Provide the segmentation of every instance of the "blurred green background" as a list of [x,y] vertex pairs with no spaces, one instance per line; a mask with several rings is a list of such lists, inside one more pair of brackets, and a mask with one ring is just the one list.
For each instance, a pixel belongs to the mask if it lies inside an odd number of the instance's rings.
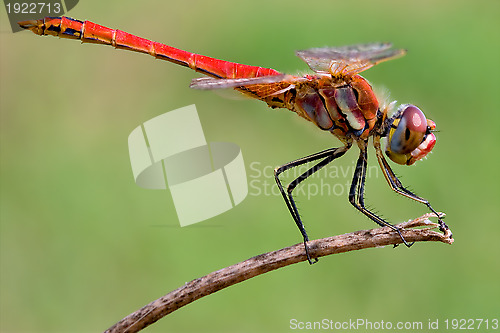
[[[1,144],[1,306],[0,331],[5,332],[92,332],[104,330],[129,313],[189,281],[252,256],[301,242],[300,236],[280,196],[259,194],[257,189],[274,189],[270,169],[301,156],[339,145],[339,141],[286,110],[271,110],[261,102],[188,89],[189,81],[200,74],[144,55],[26,33],[11,34],[5,10],[1,10],[0,74]],[[455,235],[455,244],[421,243],[409,249],[403,247],[366,250],[323,258],[314,266],[302,263],[260,276],[202,299],[175,312],[148,328],[147,332],[291,332],[290,319],[302,321],[365,319],[373,322],[430,321],[452,319],[499,318],[500,283],[498,140],[500,118],[498,109],[500,42],[500,1],[260,1],[109,1],[83,0],[67,16],[89,20],[201,54],[295,74],[307,72],[307,66],[293,54],[298,49],[386,40],[409,50],[406,57],[376,66],[363,74],[377,89],[390,91],[391,99],[418,105],[439,126],[438,142],[430,158],[411,167],[393,166],[403,183],[429,200],[436,209],[447,213],[446,220]],[[231,141],[241,146],[252,187],[246,201],[222,215],[189,227],[180,228],[169,192],[144,190],[134,184],[128,157],[127,136],[136,126],[160,114],[195,103],[208,141]],[[346,183],[350,182],[351,174],[322,182],[344,184],[335,195],[299,195],[298,201],[309,235],[314,239],[377,226],[348,204]],[[400,222],[427,213],[425,207],[395,194],[388,187],[379,170],[367,179],[366,202],[392,222]],[[355,148],[334,165],[342,170],[351,169],[358,153]],[[371,150],[370,166],[378,165]],[[318,177],[310,184],[322,184]]]

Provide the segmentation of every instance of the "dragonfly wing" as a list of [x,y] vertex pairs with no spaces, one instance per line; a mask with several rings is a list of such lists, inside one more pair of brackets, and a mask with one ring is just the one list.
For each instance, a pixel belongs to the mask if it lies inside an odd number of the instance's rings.
[[215,89],[234,88],[251,97],[260,99],[281,94],[291,89],[295,88],[296,83],[307,81],[307,79],[303,77],[298,77],[291,75],[281,74],[283,75],[276,75],[248,78],[222,79],[206,77],[193,79],[190,86],[192,88],[206,90]]
[[365,70],[381,62],[397,58],[402,56],[407,52],[403,49],[391,49],[392,43],[371,43],[369,44],[360,44],[338,47],[314,48],[295,52],[297,55],[307,63],[312,70],[318,73],[325,74],[352,76]]
[[207,77],[196,78],[191,81],[190,88],[198,89],[203,90],[222,89],[227,88],[233,88],[252,85],[258,85],[275,83],[288,80],[294,76],[282,74],[284,75],[277,75],[257,77],[247,78],[243,78],[223,79]]

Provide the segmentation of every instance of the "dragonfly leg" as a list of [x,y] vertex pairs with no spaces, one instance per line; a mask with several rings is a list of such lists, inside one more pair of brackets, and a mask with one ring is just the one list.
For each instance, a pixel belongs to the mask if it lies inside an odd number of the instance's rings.
[[386,226],[391,228],[398,233],[404,244],[409,247],[414,243],[408,243],[402,235],[399,228],[389,223],[366,208],[364,202],[364,187],[366,175],[367,163],[367,141],[359,141],[358,145],[360,149],[360,154],[357,163],[349,195],[349,200],[352,205],[376,223],[382,227]]
[[[309,239],[300,216],[292,194],[292,193],[296,186],[320,169],[328,164],[335,159],[343,155],[351,147],[352,143],[348,142],[345,146],[338,148],[331,148],[315,154],[310,155],[288,163],[279,167],[274,170],[275,179],[289,211],[293,218],[303,237],[306,255],[309,263],[313,264],[319,260],[317,258],[311,259],[307,245]],[[288,184],[286,192],[279,178],[280,174],[292,168],[314,161],[322,159],[322,160]]]
[[[404,187],[400,181],[396,176],[390,167],[388,163],[384,157],[380,145],[379,138],[374,139],[374,144],[378,161],[380,166],[389,185],[391,189],[401,195],[405,196],[418,202],[422,203],[427,206],[429,210],[437,216],[441,232],[446,232],[449,228],[437,212],[433,209],[428,200],[424,198],[418,196]],[[452,236],[450,233],[450,239]]]

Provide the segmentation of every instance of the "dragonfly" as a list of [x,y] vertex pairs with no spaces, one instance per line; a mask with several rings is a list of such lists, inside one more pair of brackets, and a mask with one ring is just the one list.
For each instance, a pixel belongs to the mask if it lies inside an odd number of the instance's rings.
[[[415,194],[403,186],[392,170],[384,155],[398,165],[411,165],[427,156],[436,144],[435,125],[416,105],[403,104],[395,109],[395,102],[381,103],[377,98],[370,83],[358,74],[382,62],[406,55],[406,50],[393,48],[391,43],[370,43],[336,47],[314,48],[295,52],[306,63],[314,73],[301,76],[285,74],[273,69],[230,62],[196,54],[136,36],[117,29],[112,29],[87,21],[83,21],[67,17],[47,17],[43,19],[19,22],[20,26],[39,35],[53,35],[61,38],[76,39],[82,42],[110,45],[116,48],[139,52],[189,68],[206,75],[192,80],[190,88],[206,90],[231,88],[251,97],[265,102],[269,107],[288,109],[317,126],[320,130],[329,132],[339,139],[342,145],[300,158],[278,167],[274,171],[275,180],[290,213],[302,236],[307,259],[311,265],[319,260],[311,256],[308,244],[309,238],[298,210],[293,194],[295,188],[313,174],[346,153],[352,146],[358,145],[359,153],[348,197],[350,203],[357,209],[378,225],[392,228],[408,248],[413,244],[406,241],[399,228],[377,215],[365,206],[364,197],[368,147],[370,137],[380,167],[391,189],[399,194],[423,204],[438,217],[440,229],[444,232],[450,230],[428,200]],[[285,186],[279,176],[293,168],[313,162],[311,167]],[[384,149],[381,143],[382,139],[386,140]]]

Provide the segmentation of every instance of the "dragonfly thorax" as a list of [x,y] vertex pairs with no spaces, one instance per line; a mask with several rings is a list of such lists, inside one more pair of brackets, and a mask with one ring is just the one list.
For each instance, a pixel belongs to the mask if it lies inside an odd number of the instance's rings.
[[370,135],[375,126],[377,113],[379,108],[379,104],[370,84],[365,79],[357,75],[348,80],[343,82],[330,80],[324,77],[317,81],[312,80],[304,83],[296,87],[296,96],[293,105],[293,110],[301,116],[317,125],[321,129],[329,131],[341,139],[348,137],[352,137],[364,139]]

